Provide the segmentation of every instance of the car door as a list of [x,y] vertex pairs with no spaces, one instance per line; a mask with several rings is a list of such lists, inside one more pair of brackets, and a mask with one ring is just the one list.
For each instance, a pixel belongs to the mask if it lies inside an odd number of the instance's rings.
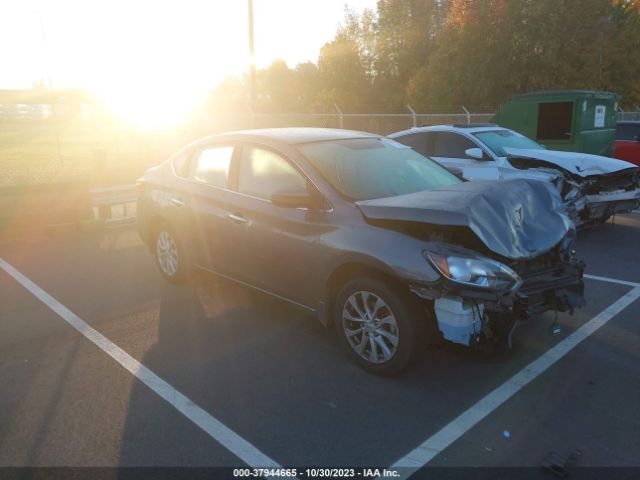
[[230,269],[228,253],[228,231],[230,227],[228,219],[228,213],[232,203],[235,199],[235,193],[229,189],[231,163],[236,151],[236,147],[230,143],[204,145],[196,149],[191,156],[186,169],[186,179],[189,185],[188,193],[182,200],[185,210],[191,214],[191,233],[194,262],[199,266],[208,268],[220,273],[228,273]]
[[[449,168],[461,170],[465,178],[470,179],[497,179],[501,178],[498,166],[494,159],[486,153],[485,149],[467,137],[459,133],[455,132],[438,131],[436,132],[429,132],[426,143],[426,147],[427,155],[445,166]],[[485,156],[482,160],[475,159],[468,156],[465,152],[471,148],[480,148],[483,152]]]
[[319,258],[316,251],[319,227],[315,220],[318,213],[307,209],[278,207],[270,202],[271,194],[277,191],[310,189],[309,180],[283,154],[265,146],[245,144],[234,160],[235,182],[238,197],[227,219],[232,226],[230,238],[231,259],[235,278],[300,304],[313,307],[316,300],[311,280],[318,270]]

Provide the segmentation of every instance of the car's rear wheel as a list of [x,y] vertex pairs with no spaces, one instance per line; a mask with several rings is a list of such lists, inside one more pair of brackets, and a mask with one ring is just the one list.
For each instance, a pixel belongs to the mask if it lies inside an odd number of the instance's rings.
[[165,223],[156,230],[155,241],[155,255],[156,263],[163,277],[168,281],[174,283],[180,283],[186,280],[188,276],[188,266],[186,253],[183,249],[180,242],[174,232]]
[[399,373],[411,363],[426,344],[424,334],[427,320],[425,311],[419,300],[401,289],[381,279],[370,277],[361,277],[350,281],[344,285],[337,297],[334,308],[334,317],[338,335],[343,346],[355,362],[370,372],[381,375],[394,375]]

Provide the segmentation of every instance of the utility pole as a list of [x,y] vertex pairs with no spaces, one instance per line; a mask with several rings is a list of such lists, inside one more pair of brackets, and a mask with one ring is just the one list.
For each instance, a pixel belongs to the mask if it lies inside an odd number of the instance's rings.
[[255,110],[256,93],[255,70],[254,40],[253,13],[253,0],[248,0],[248,28],[249,44],[250,66],[250,101],[251,109]]
[[52,90],[53,87],[51,78],[49,62],[48,49],[47,39],[43,15],[42,11],[39,8],[36,12],[38,16],[39,23],[42,42],[43,52],[43,67],[44,72],[43,79],[45,86],[48,90]]

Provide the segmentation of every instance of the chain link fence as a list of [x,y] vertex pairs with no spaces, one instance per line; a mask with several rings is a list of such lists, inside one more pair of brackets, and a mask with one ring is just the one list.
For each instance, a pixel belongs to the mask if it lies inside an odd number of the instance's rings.
[[637,112],[618,112],[618,121],[640,121],[640,111],[635,111]]
[[[244,129],[286,127],[318,127],[341,128],[371,132],[384,135],[416,126],[444,124],[489,123],[494,113],[339,113],[334,113],[250,113],[210,115],[173,130],[144,132],[124,127],[120,124],[100,117],[83,116],[76,118],[57,117],[43,118],[37,116],[13,114],[9,117],[0,115],[0,187],[80,181],[96,186],[106,186],[134,182],[147,168],[160,162],[185,143],[207,134]],[[640,120],[640,112],[619,112],[618,120]]]
[[209,117],[198,125],[198,130],[202,132],[216,132],[243,129],[262,128],[295,127],[310,127],[339,128],[363,131],[385,135],[398,131],[414,127],[443,124],[478,123],[488,123],[492,117],[494,113],[462,113],[444,114],[404,113],[399,114],[385,113],[316,113],[312,114],[288,113],[257,113],[253,114],[230,115],[219,117]]

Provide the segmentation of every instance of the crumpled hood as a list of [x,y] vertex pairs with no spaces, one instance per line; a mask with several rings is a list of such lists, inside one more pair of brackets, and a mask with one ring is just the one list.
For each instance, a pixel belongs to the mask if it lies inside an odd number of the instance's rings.
[[563,207],[562,199],[552,185],[534,180],[515,179],[502,181],[480,181],[464,182],[436,190],[419,192],[400,196],[356,202],[365,217],[371,220],[405,221],[435,225],[468,227],[492,251],[499,255],[514,259],[521,259],[535,257],[550,250],[562,240],[569,230],[574,228]]
[[602,156],[595,155],[577,152],[572,152],[537,149],[528,149],[504,148],[508,155],[507,158],[513,157],[524,158],[543,161],[555,164],[573,174],[583,177],[610,173],[636,167],[635,165],[625,161]]

